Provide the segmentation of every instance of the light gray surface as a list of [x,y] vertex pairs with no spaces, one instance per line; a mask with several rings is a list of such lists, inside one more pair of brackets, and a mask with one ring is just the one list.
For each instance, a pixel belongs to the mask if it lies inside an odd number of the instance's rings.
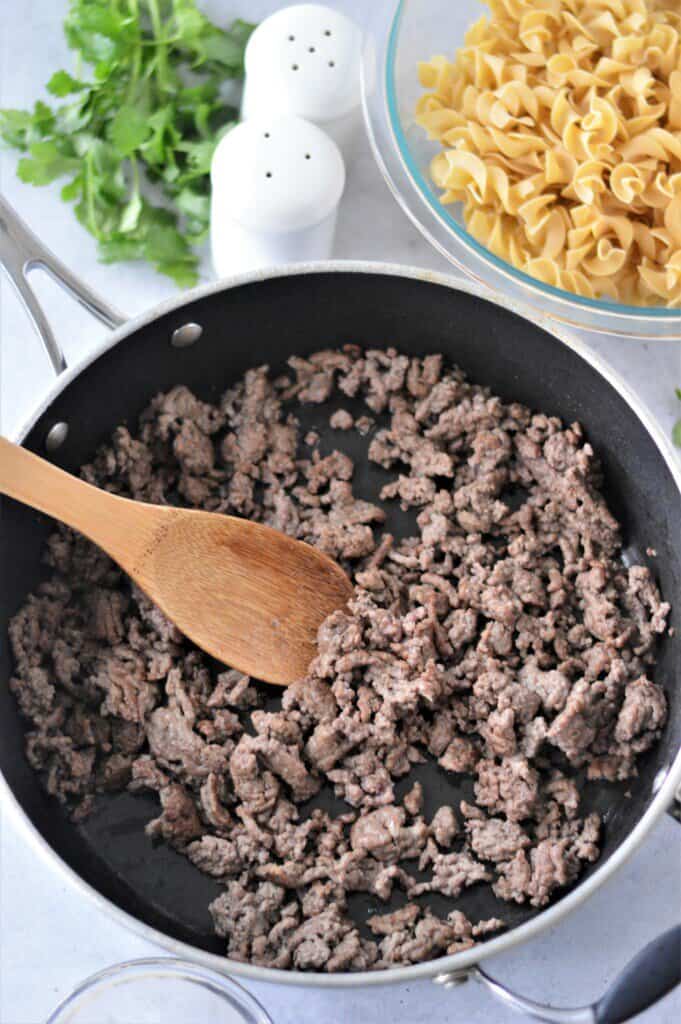
[[[138,939],[76,899],[3,817],[0,807],[0,1024],[41,1024],[57,1001],[89,974],[120,960],[157,954],[158,949]],[[521,949],[489,963],[490,971],[525,994],[558,1005],[573,1005],[596,999],[632,955],[681,916],[681,880],[678,827],[670,820],[662,822],[636,856],[582,908],[551,932]],[[519,1019],[472,983],[447,993],[429,982],[383,989],[324,993],[253,984],[246,986],[262,1000],[276,1024],[377,1024],[388,1021],[422,1024],[440,1020],[473,1024],[510,1024]],[[97,264],[94,245],[59,199],[56,188],[34,189],[21,185],[14,176],[15,154],[1,153],[0,188],[34,230],[88,283],[130,314],[141,311],[173,292],[173,286],[146,267],[134,265],[108,267]],[[374,166],[367,144],[361,138],[349,167],[348,183],[340,214],[335,256],[377,259],[448,269],[397,209]],[[23,106],[40,94],[39,86],[57,66],[69,66],[60,27],[67,0],[22,0],[21,5],[2,0],[3,26],[0,38],[0,105]],[[51,379],[47,361],[5,280],[0,286],[0,411],[2,427],[7,432],[22,422]],[[678,346],[589,339],[634,385],[668,431],[678,408],[672,387],[681,381]],[[102,329],[46,282],[40,288],[70,363],[102,336]],[[258,19],[281,5],[263,0],[214,0],[204,6],[218,19],[222,10]],[[671,1024],[681,1017],[681,999],[677,992],[639,1019],[647,1024]],[[334,5],[359,18],[362,0],[345,0]],[[169,1006],[162,1024],[189,1024],[175,1019]]]

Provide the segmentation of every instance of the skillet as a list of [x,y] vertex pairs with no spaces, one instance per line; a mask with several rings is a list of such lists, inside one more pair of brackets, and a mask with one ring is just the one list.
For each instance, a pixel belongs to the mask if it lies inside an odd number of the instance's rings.
[[[505,399],[514,399],[568,421],[580,419],[603,464],[608,503],[624,527],[625,557],[649,565],[672,608],[670,624],[676,634],[661,641],[655,679],[666,688],[671,714],[661,742],[641,761],[639,777],[624,784],[594,784],[587,805],[605,815],[603,855],[560,900],[541,912],[500,903],[489,890],[470,889],[456,904],[475,917],[503,916],[509,927],[502,935],[456,955],[388,971],[327,975],[269,969],[226,960],[206,909],[219,887],[167,847],[152,849],[142,827],[157,812],[154,798],[127,794],[103,797],[92,816],[76,827],[44,793],[23,755],[23,727],[8,685],[11,661],[6,640],[8,622],[41,577],[41,548],[52,526],[47,518],[3,498],[0,511],[0,800],[23,828],[27,840],[69,878],[77,894],[90,899],[121,922],[178,955],[257,980],[335,987],[403,981],[427,976],[449,985],[474,975],[512,1004],[550,1020],[614,1022],[627,1019],[669,990],[681,975],[681,930],[674,929],[644,951],[597,1006],[578,1011],[551,1011],[501,989],[477,964],[550,926],[591,894],[626,859],[673,800],[681,779],[681,687],[681,472],[672,449],[634,393],[590,351],[575,340],[558,337],[522,315],[502,299],[432,273],[369,263],[304,264],[220,282],[194,290],[129,322],[75,278],[38,240],[0,197],[0,259],[22,297],[59,376],[15,439],[73,473],[122,422],[132,425],[153,394],[181,383],[212,401],[249,368],[267,362],[276,372],[292,356],[351,342],[374,347],[394,346],[411,356],[439,352]],[[116,330],[77,366],[66,368],[62,353],[29,285],[27,273],[37,267],[47,270],[98,318]],[[455,802],[471,793],[429,764],[414,772],[426,791],[426,815],[444,802]],[[383,481],[380,469],[358,460],[354,487],[359,496],[375,501]],[[329,404],[307,411],[304,425],[319,431],[323,453],[330,447]],[[409,516],[390,509],[387,527],[398,536],[414,532]],[[350,456],[358,459],[365,447],[354,435],[342,443]],[[359,896],[352,910],[361,922],[370,902]],[[452,910],[452,903],[440,897],[431,902],[436,913]]]

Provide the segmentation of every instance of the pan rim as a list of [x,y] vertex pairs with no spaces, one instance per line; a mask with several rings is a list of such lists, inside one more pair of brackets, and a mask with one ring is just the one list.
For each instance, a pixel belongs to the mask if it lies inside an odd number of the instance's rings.
[[[607,880],[619,870],[672,803],[681,781],[681,749],[667,769],[666,777],[648,807],[628,836],[603,864],[556,903],[524,923],[471,949],[422,963],[383,970],[327,974],[262,967],[231,960],[176,939],[134,917],[101,894],[64,861],[36,829],[0,771],[0,804],[36,852],[82,895],[125,928],[178,957],[193,960],[218,971],[256,981],[328,989],[344,988],[358,985],[377,986],[425,979],[467,970],[534,937],[560,921],[588,899]],[[475,283],[445,273],[378,261],[354,260],[335,260],[287,264],[266,270],[235,275],[202,285],[166,300],[121,325],[55,379],[22,426],[11,433],[11,439],[21,444],[35,424],[70,383],[114,346],[158,318],[201,299],[245,285],[256,284],[285,277],[342,272],[406,278],[462,292],[504,308],[539,327],[573,351],[610,384],[638,418],[656,446],[681,494],[681,462],[650,410],[613,368],[585,343],[548,319]]]

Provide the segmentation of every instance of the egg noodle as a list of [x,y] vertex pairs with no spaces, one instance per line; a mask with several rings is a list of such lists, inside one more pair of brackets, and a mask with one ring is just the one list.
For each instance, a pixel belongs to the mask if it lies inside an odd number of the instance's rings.
[[444,203],[462,202],[466,229],[497,256],[543,282],[583,296],[636,304],[681,307],[681,0],[483,0],[491,11],[470,28],[453,62],[441,55],[419,65],[420,82],[427,91],[418,102],[416,119],[444,148],[431,162],[431,175]]

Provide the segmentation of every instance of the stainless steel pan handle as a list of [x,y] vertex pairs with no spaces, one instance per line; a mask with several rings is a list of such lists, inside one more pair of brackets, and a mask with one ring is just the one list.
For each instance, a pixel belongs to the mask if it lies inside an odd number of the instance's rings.
[[452,972],[438,976],[435,980],[446,987],[454,987],[470,979],[480,982],[500,1000],[514,1009],[530,1017],[552,1024],[623,1024],[657,1002],[681,982],[681,925],[678,925],[652,941],[629,962],[600,1000],[588,1006],[573,1008],[555,1008],[535,1002],[517,994],[495,980],[478,966],[462,972]]
[[124,323],[126,318],[74,275],[33,233],[1,195],[0,198],[0,262],[17,291],[45,348],[56,373],[60,374],[66,367],[66,361],[60,346],[28,280],[28,273],[34,269],[43,269],[82,306],[108,327],[114,328]]

